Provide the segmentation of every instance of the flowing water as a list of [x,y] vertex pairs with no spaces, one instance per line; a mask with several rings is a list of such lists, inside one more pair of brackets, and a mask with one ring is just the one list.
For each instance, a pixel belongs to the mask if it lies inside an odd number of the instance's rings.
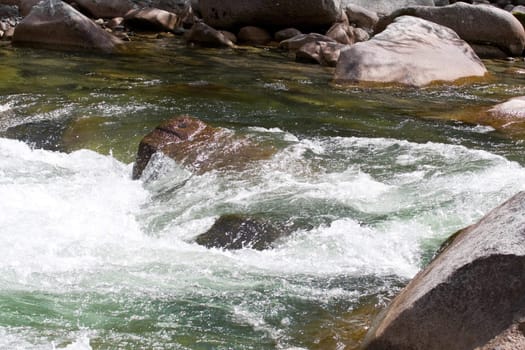
[[[374,316],[431,257],[447,236],[472,223],[525,186],[525,155],[521,134],[471,122],[480,111],[514,96],[524,95],[523,62],[486,62],[494,76],[488,82],[469,86],[446,86],[423,89],[345,87],[332,86],[330,68],[296,64],[276,50],[256,49],[229,51],[187,48],[176,38],[137,41],[127,55],[103,56],[0,47],[0,321],[0,349],[355,349]],[[239,169],[225,169],[196,174],[168,159],[159,156],[140,181],[131,181],[132,162],[140,139],[161,121],[178,114],[189,114],[276,149],[271,158],[254,161]],[[193,243],[195,237],[209,229],[221,214],[255,215],[293,227],[293,232],[265,251],[208,249]]]

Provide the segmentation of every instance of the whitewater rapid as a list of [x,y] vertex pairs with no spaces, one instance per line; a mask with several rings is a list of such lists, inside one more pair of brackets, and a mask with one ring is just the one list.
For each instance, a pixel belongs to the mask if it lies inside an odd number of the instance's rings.
[[[90,339],[101,337],[110,342],[134,337],[124,332],[120,333],[90,319],[93,308],[100,298],[102,305],[117,305],[112,312],[127,321],[142,317],[150,309],[155,327],[193,327],[189,322],[151,312],[152,300],[164,304],[166,300],[191,300],[184,312],[191,314],[200,300],[204,305],[216,304],[229,322],[242,325],[264,333],[282,348],[289,348],[287,330],[295,322],[284,300],[291,297],[322,304],[337,300],[357,300],[368,293],[374,294],[385,285],[354,285],[346,280],[397,276],[401,281],[412,277],[442,241],[456,230],[474,222],[489,210],[525,187],[525,169],[517,163],[485,151],[468,149],[462,146],[431,143],[418,144],[395,139],[327,137],[303,139],[277,129],[254,128],[248,131],[259,137],[276,139],[283,147],[270,159],[255,162],[242,172],[214,171],[200,175],[193,175],[169,159],[157,157],[154,177],[139,181],[131,181],[131,164],[125,164],[108,155],[82,150],[68,154],[35,149],[19,141],[0,138],[0,299],[15,306],[0,315],[0,336],[0,348],[49,349],[90,349]],[[193,243],[193,238],[207,230],[221,214],[236,213],[266,213],[268,217],[295,225],[295,231],[267,251],[206,249]],[[14,310],[27,302],[25,293],[36,293],[40,296],[34,307],[49,295],[52,311],[48,316],[28,321]],[[153,333],[137,343],[152,346],[160,341],[162,334]],[[214,316],[207,308],[198,314],[210,323]],[[268,311],[271,304],[278,311]]]

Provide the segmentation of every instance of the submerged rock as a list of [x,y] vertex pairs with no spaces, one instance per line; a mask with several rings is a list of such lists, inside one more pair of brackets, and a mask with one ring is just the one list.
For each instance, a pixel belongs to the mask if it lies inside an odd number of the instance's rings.
[[296,27],[300,29],[311,29],[328,28],[338,19],[341,13],[340,0],[326,0],[322,1],[314,0],[289,0],[285,1],[259,0],[242,1],[238,0],[200,0],[199,5],[202,16],[205,22],[211,26],[217,28],[225,29],[250,25],[279,29],[281,28]]
[[13,40],[13,45],[20,45],[59,50],[81,50],[109,52],[114,52],[122,41],[99,27],[91,20],[69,5],[62,1],[52,0],[44,0],[34,7],[28,16],[25,17],[17,26],[14,33]]
[[269,158],[274,152],[274,148],[269,145],[261,145],[244,137],[238,137],[228,130],[218,128],[214,128],[195,118],[187,116],[181,116],[169,120],[161,124],[141,140],[133,170],[132,179],[139,179],[154,153],[160,152],[180,163],[184,166],[197,173],[201,173],[215,169],[243,168],[251,161]]
[[397,18],[385,30],[368,41],[355,44],[342,52],[337,63],[334,79],[335,83],[357,83],[361,82],[399,84],[420,87],[436,82],[453,82],[462,78],[483,77],[487,72],[486,68],[468,44],[462,40],[450,29],[428,21],[414,17],[403,16]]
[[231,250],[248,248],[258,250],[264,250],[272,247],[272,243],[284,235],[282,229],[270,222],[260,219],[233,214],[221,216],[207,232],[200,235],[196,238],[196,243],[204,246],[208,248],[222,248]]
[[496,46],[510,55],[517,56],[521,56],[525,46],[525,31],[521,23],[512,14],[508,12],[493,6],[481,5],[473,5],[462,2],[458,2],[452,5],[440,7],[409,7],[396,11],[378,25],[384,27],[385,24],[391,22],[394,18],[405,15],[419,17],[444,26],[453,30],[464,40],[470,43]]
[[404,290],[396,297],[370,330],[365,341],[364,350],[384,349],[401,350],[411,349],[415,350],[514,349],[523,349],[525,344],[525,192],[521,192],[488,214],[477,223],[462,230],[453,238],[449,244],[424,270],[417,274]]

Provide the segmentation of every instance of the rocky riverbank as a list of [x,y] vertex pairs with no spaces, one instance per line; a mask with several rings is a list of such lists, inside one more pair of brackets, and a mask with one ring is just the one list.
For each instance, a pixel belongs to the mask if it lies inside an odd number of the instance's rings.
[[[325,2],[288,1],[280,3],[262,0],[245,5],[238,1],[144,1],[118,0],[103,2],[89,0],[71,1],[46,0],[42,1],[0,1],[1,35],[16,45],[66,50],[100,51],[108,53],[126,50],[126,41],[135,40],[135,33],[143,32],[156,33],[160,36],[183,35],[189,45],[231,48],[254,45],[278,48],[288,51],[290,57],[300,62],[315,63],[336,67],[334,81],[339,84],[394,84],[418,86],[447,82],[462,82],[485,77],[486,71],[478,57],[521,57],[525,46],[525,32],[520,21],[522,10],[518,1],[476,2],[472,5],[461,1],[450,5],[448,1],[377,1],[371,2],[334,0]],[[444,60],[452,63],[443,69]],[[421,20],[406,19],[407,15]]]

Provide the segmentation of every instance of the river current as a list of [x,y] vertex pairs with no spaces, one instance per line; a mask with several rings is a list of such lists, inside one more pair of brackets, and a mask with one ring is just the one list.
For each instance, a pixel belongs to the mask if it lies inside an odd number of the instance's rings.
[[[127,55],[101,56],[0,47],[0,255],[0,349],[355,349],[375,314],[428,262],[443,241],[525,187],[524,148],[521,135],[471,121],[479,111],[525,92],[522,83],[523,62],[486,61],[493,77],[485,83],[468,86],[440,86],[423,89],[372,87],[338,87],[330,83],[332,69],[294,63],[279,51],[264,49],[225,51],[187,48],[175,38],[140,40]],[[276,151],[271,158],[254,161],[240,169],[225,169],[196,174],[169,159],[158,155],[141,180],[131,181],[132,162],[140,139],[162,120],[184,113],[272,146]],[[258,215],[294,227],[293,232],[265,251],[208,249],[194,243],[195,237],[209,229],[221,214]]]

